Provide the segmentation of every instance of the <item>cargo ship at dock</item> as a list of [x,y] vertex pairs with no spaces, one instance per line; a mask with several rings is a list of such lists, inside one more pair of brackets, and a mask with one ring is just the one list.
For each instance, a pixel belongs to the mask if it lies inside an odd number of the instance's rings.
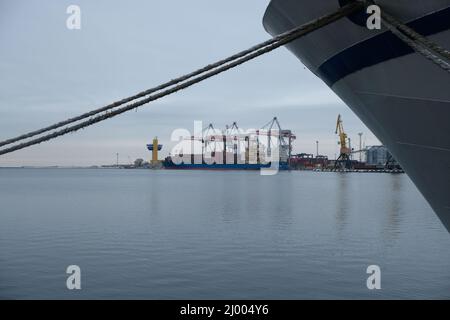
[[[184,137],[173,150],[171,154],[163,160],[162,165],[165,169],[194,170],[258,170],[265,169],[288,170],[292,149],[292,143],[296,138],[291,130],[282,129],[276,116],[271,121],[259,129],[243,130],[239,128],[236,122],[222,130],[215,128],[212,123],[202,130],[201,134],[197,136]],[[148,145],[149,150],[154,149],[153,145]]]

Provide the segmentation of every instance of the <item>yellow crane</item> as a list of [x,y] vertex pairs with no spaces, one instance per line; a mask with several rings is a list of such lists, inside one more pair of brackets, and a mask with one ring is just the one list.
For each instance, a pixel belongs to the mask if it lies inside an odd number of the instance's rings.
[[345,165],[346,169],[351,167],[351,163],[350,158],[351,150],[349,146],[347,146],[347,135],[344,130],[343,125],[343,123],[341,115],[339,113],[337,120],[335,134],[339,134],[339,140],[338,144],[340,144],[340,154],[336,161],[335,165],[335,169],[339,164],[340,166]]

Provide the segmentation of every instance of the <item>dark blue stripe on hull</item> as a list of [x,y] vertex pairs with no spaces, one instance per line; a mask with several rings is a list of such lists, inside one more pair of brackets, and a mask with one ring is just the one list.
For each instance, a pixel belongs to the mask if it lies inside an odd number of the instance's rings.
[[[411,48],[389,31],[387,31],[357,44],[341,52],[329,59],[320,66],[317,73],[330,87],[341,79],[357,71],[383,62],[389,60],[410,54],[414,52]],[[450,29],[450,7],[445,9],[438,11],[408,23],[407,25],[422,35],[427,36],[442,32]]]

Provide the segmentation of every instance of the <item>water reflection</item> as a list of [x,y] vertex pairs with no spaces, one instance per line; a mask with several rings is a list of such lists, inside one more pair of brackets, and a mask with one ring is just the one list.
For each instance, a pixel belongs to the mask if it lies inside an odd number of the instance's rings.
[[[386,268],[384,287],[376,296],[382,298],[449,298],[450,256],[448,234],[406,175],[394,176],[386,174],[351,174],[298,172],[282,173],[274,177],[261,177],[258,173],[242,172],[191,172],[107,170],[22,170],[0,171],[0,201],[6,209],[0,215],[1,254],[0,283],[0,296],[11,298],[73,298],[61,279],[61,270],[75,258],[90,274],[89,290],[81,290],[79,298],[108,298],[120,296],[126,298],[220,299],[359,298],[374,298],[365,286],[365,266],[374,263]],[[45,190],[36,188],[37,184],[45,186]],[[88,178],[89,193],[85,190]],[[71,188],[68,197],[67,186]]]
[[396,174],[390,174],[387,179],[389,187],[389,192],[386,193],[386,208],[387,218],[384,223],[382,231],[383,237],[386,241],[392,243],[392,240],[397,240],[401,232],[401,224],[403,220],[402,201],[402,190],[404,178],[403,176]]
[[286,173],[280,173],[279,179],[281,180],[278,188],[273,188],[271,192],[271,202],[269,206],[271,214],[272,224],[277,226],[281,230],[286,230],[292,225],[293,221],[293,211],[298,209],[286,204],[290,203],[295,195],[293,192],[293,180],[295,177]]
[[341,239],[344,237],[344,231],[347,224],[348,216],[348,212],[350,208],[349,189],[349,179],[350,175],[347,173],[336,173],[336,184],[337,182],[336,191],[336,212],[335,216],[336,224],[336,229],[338,234],[338,238]]

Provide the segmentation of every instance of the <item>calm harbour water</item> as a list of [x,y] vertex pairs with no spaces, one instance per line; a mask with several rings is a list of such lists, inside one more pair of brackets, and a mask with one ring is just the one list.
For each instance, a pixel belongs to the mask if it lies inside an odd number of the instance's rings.
[[[207,299],[390,298],[450,298],[450,236],[406,175],[355,173],[282,172],[274,176],[261,176],[256,172],[223,172],[81,169],[0,169],[0,298],[112,298]],[[66,288],[66,267],[73,264],[81,266],[82,289],[70,291]],[[381,290],[368,290],[366,286],[366,267],[373,264],[381,267]]]

